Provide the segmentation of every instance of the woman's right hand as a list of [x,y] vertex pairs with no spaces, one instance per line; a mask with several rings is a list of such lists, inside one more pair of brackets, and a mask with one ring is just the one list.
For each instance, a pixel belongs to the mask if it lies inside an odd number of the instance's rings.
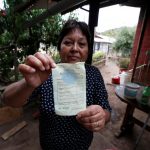
[[39,52],[35,53],[34,55],[30,55],[26,58],[25,63],[26,64],[20,64],[18,68],[19,70],[23,75],[25,79],[28,86],[35,88],[42,84],[43,82],[47,80],[49,75],[51,72],[52,68],[55,68],[56,66],[56,65],[53,59],[47,54],[43,54]]

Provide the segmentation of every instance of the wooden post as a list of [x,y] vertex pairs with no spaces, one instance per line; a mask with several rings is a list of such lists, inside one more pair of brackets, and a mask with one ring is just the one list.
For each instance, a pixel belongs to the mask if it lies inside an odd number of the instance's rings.
[[88,22],[89,26],[89,27],[91,35],[91,48],[89,50],[89,54],[88,58],[86,62],[87,64],[91,64],[92,62],[93,49],[94,39],[94,32],[95,26],[97,26],[98,21],[99,7],[99,2],[98,0],[92,1],[94,0],[90,0],[89,7],[90,5],[89,16],[89,24]]
[[148,18],[148,5],[145,9],[144,16],[142,24],[141,31],[138,43],[136,56],[134,64],[132,77],[131,82],[133,82],[136,69],[137,64],[141,49],[144,36],[146,26]]

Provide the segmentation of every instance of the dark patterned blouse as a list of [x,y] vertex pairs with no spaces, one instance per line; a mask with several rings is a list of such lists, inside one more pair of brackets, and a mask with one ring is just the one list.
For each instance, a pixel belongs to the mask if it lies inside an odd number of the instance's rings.
[[[39,87],[35,90],[30,98],[30,100],[38,94],[39,95],[40,94],[41,101],[40,102],[40,124],[39,128],[40,132],[40,140],[41,146],[43,150],[87,150],[91,143],[93,138],[93,132],[90,131],[86,129],[80,124],[77,121],[75,116],[59,116],[55,114],[54,106],[53,91],[52,80],[51,76],[50,76],[47,81],[46,81]],[[109,111],[111,111],[111,109],[109,105],[107,91],[106,91],[103,79],[99,71],[96,67],[88,65],[85,65],[86,73],[86,88],[87,106],[91,105],[96,104],[101,106]]]

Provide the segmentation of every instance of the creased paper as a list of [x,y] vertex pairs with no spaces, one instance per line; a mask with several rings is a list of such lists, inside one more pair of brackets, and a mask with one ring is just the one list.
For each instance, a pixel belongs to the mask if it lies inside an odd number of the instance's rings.
[[54,101],[55,113],[62,116],[69,116],[76,115],[77,113],[86,109],[86,74],[85,69],[84,62],[80,62],[78,63],[73,64],[65,63],[61,63],[56,66],[56,68],[52,69],[53,88],[54,94]]

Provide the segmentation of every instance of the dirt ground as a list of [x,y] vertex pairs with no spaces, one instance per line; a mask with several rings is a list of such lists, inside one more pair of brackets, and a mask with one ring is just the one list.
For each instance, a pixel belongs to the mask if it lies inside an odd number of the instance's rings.
[[[114,148],[112,149],[117,150],[133,150],[136,140],[142,129],[142,128],[136,125],[134,127],[133,132],[128,134],[128,135],[118,138],[115,137],[115,133],[119,131],[124,115],[126,107],[126,104],[122,102],[116,97],[115,92],[115,86],[111,85],[111,77],[118,74],[119,73],[119,69],[116,64],[115,61],[111,61],[109,59],[103,67],[97,66],[100,70],[103,76],[105,82],[109,97],[109,101],[112,108],[112,113],[110,122],[106,125],[106,127],[99,132],[94,134],[94,137],[90,150],[102,150]],[[0,139],[0,150],[41,150],[39,143],[38,123],[38,119],[34,119],[32,115],[37,109],[36,105],[30,105],[32,106],[28,106],[24,107],[22,115],[17,119],[14,121],[1,125],[0,126],[0,135],[7,131],[13,127],[18,123],[24,120],[29,124],[17,133],[9,138],[9,139],[5,141],[1,138]],[[144,133],[138,145],[137,150],[149,150],[150,144],[150,135],[148,131],[144,131]],[[147,115],[137,110],[136,110],[134,114],[139,119],[144,121],[145,120]]]
[[[141,132],[142,128],[137,125],[134,125],[133,132],[128,134],[128,135],[118,138],[115,137],[115,135],[119,130],[122,123],[125,112],[126,106],[127,106],[125,103],[121,102],[115,94],[115,86],[111,85],[111,77],[119,74],[119,69],[114,60],[108,60],[105,65],[106,66],[102,67],[99,68],[103,76],[105,82],[109,97],[109,101],[112,108],[111,120],[106,127],[106,128],[101,131],[100,134],[104,136],[107,140],[108,143],[108,141],[119,150],[133,150],[136,142],[137,138]],[[150,144],[150,135],[148,131],[144,131],[144,133],[137,147],[137,150],[149,150]],[[135,110],[134,115],[134,116],[140,120],[145,121],[148,115],[138,110]]]

